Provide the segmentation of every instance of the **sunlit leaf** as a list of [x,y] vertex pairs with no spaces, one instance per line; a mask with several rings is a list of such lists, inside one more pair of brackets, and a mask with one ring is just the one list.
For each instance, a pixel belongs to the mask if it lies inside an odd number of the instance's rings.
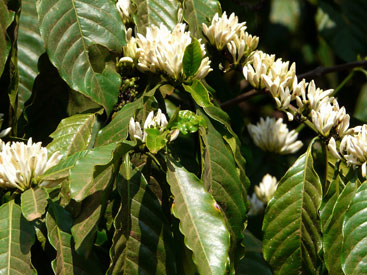
[[200,66],[202,59],[202,53],[199,41],[197,39],[193,39],[193,41],[188,45],[187,46],[185,50],[182,62],[183,70],[187,78],[188,77],[192,76],[196,73]]
[[320,224],[318,217],[318,210],[320,206],[322,197],[322,189],[320,180],[313,167],[313,160],[311,152],[313,143],[311,142],[306,153],[300,156],[296,161],[289,169],[279,183],[276,191],[268,206],[267,206],[263,224],[264,237],[263,244],[264,257],[271,266],[275,274],[294,274],[298,272],[307,272],[314,275],[318,268],[318,253],[321,247]]
[[183,84],[184,89],[189,93],[190,93],[194,100],[199,106],[203,107],[207,107],[212,106],[212,104],[210,100],[209,92],[206,88],[202,83],[202,82],[198,80],[194,80],[192,84],[190,85]]
[[31,188],[27,190],[21,194],[21,205],[22,213],[27,220],[31,221],[41,217],[45,212],[48,202],[48,193],[41,187],[37,187],[35,188]]
[[193,260],[197,267],[200,274],[224,274],[228,265],[229,233],[226,228],[225,223],[220,210],[216,207],[216,203],[212,196],[205,190],[203,182],[194,175],[175,162],[169,161],[168,165],[167,180],[170,186],[175,200],[172,209],[173,213],[180,221],[180,230],[185,237],[185,243],[187,247],[193,251]]
[[0,264],[0,274],[35,274],[31,264],[31,248],[35,240],[35,232],[32,225],[22,216],[20,205],[19,207],[13,200],[0,206],[0,253],[1,257]]
[[121,52],[122,46],[126,43],[124,29],[120,16],[115,6],[111,1],[97,0],[89,0],[85,1],[75,0],[41,0],[37,2],[37,9],[39,17],[39,23],[41,35],[44,39],[47,51],[51,61],[59,71],[63,79],[69,84],[71,88],[82,93],[104,107],[108,114],[112,112],[113,105],[117,102],[117,98],[121,81],[121,77],[112,66],[108,65],[101,71],[93,67],[89,54],[89,48],[96,44],[98,44],[112,51]]

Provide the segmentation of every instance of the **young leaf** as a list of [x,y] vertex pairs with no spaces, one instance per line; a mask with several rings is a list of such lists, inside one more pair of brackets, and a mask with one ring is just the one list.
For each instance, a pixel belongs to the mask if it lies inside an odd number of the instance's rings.
[[357,190],[345,214],[343,226],[343,239],[341,259],[342,270],[343,270],[345,274],[367,274],[367,269],[366,260],[367,256],[367,252],[366,248],[367,244],[367,237],[366,233],[367,227],[367,216],[366,212],[367,206],[367,182],[365,180]]
[[151,190],[145,178],[141,172],[136,169],[133,169],[129,161],[125,161],[121,166],[117,180],[117,184],[122,201],[119,211],[115,218],[115,232],[113,238],[113,243],[110,250],[111,264],[107,274],[137,274],[143,270],[147,274],[177,274],[173,240],[169,231],[170,227],[165,217],[158,199]]
[[179,2],[175,0],[133,0],[137,7],[136,15],[133,17],[138,31],[138,33],[145,35],[147,27],[154,25],[158,27],[162,24],[172,31],[178,22],[178,16]]
[[17,39],[18,55],[19,83],[18,100],[18,117],[23,110],[24,103],[29,99],[32,93],[32,90],[35,79],[39,73],[38,66],[38,62],[39,58],[45,51],[42,38],[41,37],[38,26],[38,17],[36,7],[36,1],[30,0],[23,0],[22,2],[21,13],[19,21],[18,40]]
[[31,248],[35,240],[35,232],[33,226],[22,216],[21,209],[13,200],[4,204],[0,208],[0,253],[1,257],[0,266],[0,274],[35,274],[31,264]]
[[197,267],[200,274],[224,274],[228,265],[228,254],[230,242],[230,235],[226,228],[221,212],[216,206],[216,202],[210,194],[206,192],[203,184],[201,180],[178,164],[172,161],[168,161],[167,180],[170,186],[175,200],[172,209],[173,214],[180,220],[180,230],[185,237],[185,243],[187,247],[193,251],[193,260]]
[[156,154],[159,150],[163,149],[166,145],[168,140],[167,135],[168,137],[168,133],[169,132],[165,131],[161,133],[158,129],[152,128],[146,129],[147,136],[146,141],[146,143],[147,147],[151,153]]
[[202,60],[202,53],[199,41],[193,37],[193,41],[186,47],[183,58],[182,62],[183,68],[184,74],[185,72],[186,77],[190,77],[195,75],[195,74],[199,68]]
[[187,110],[180,110],[177,115],[171,120],[167,126],[167,128],[172,129],[178,129],[181,133],[185,135],[189,133],[193,133],[197,131],[198,131],[199,127],[202,127],[207,128],[205,119],[201,116],[196,114],[191,111]]
[[121,77],[112,67],[108,66],[104,68],[103,72],[95,71],[89,58],[89,47],[94,44],[99,44],[110,50],[117,52],[121,52],[122,46],[126,44],[125,39],[124,27],[119,14],[115,6],[111,1],[97,0],[89,0],[85,1],[75,0],[42,0],[37,2],[37,8],[41,35],[45,43],[47,51],[51,61],[59,71],[63,79],[69,84],[72,89],[76,90],[89,97],[97,103],[103,106],[108,114],[112,113],[113,106],[117,101],[118,94],[121,81]]
[[272,267],[275,274],[293,274],[304,272],[312,274],[316,273],[318,266],[318,253],[321,247],[320,226],[318,218],[318,210],[320,206],[322,197],[322,189],[319,177],[315,171],[313,165],[313,160],[311,152],[314,141],[310,143],[307,152],[299,157],[280,181],[274,196],[267,207],[263,223],[263,228],[264,234],[263,245],[264,257]]
[[207,107],[212,106],[209,95],[209,91],[206,88],[202,83],[201,81],[195,79],[191,85],[182,84],[186,92],[190,93],[196,103],[197,104],[202,107]]
[[27,220],[31,221],[41,217],[45,212],[48,202],[48,194],[46,190],[45,190],[41,187],[37,187],[35,188],[31,188],[27,190],[21,194],[21,207],[22,213]]
[[66,157],[73,154],[73,153],[85,150],[88,146],[91,140],[91,135],[93,126],[96,121],[96,114],[79,114],[64,119],[61,121],[57,128],[50,136],[54,140],[46,147],[51,155],[54,151],[58,151]]
[[322,239],[323,243],[324,257],[325,264],[330,274],[343,274],[341,267],[341,258],[340,252],[342,248],[342,238],[339,237],[342,236],[342,230],[344,217],[347,210],[355,194],[357,187],[357,182],[349,182],[341,193],[337,199],[331,215],[330,221],[325,229],[322,233],[323,233]]
[[184,7],[184,16],[185,20],[189,25],[189,29],[192,35],[198,38],[203,38],[204,36],[202,32],[202,24],[204,23],[209,26],[211,22],[211,18],[217,13],[221,14],[221,8],[220,4],[218,0],[185,0]]

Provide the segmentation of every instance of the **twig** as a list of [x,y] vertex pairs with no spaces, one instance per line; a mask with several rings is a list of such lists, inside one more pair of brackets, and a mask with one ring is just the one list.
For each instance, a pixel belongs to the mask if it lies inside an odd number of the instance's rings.
[[356,61],[338,65],[333,66],[329,67],[324,67],[320,66],[315,69],[305,73],[298,75],[297,76],[298,80],[303,78],[307,79],[321,76],[328,73],[341,71],[351,69],[357,67],[367,67],[367,60],[362,60],[364,61]]
[[260,94],[265,93],[265,90],[261,90],[253,89],[236,97],[230,100],[224,102],[220,104],[221,108],[223,109],[227,109],[231,107],[235,106],[239,103],[248,99],[253,96]]

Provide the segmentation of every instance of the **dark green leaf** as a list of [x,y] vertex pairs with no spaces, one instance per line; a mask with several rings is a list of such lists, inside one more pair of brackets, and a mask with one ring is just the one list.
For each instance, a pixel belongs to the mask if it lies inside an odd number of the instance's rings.
[[313,160],[311,152],[314,141],[310,143],[306,153],[300,156],[280,181],[274,196],[269,203],[267,207],[263,223],[264,238],[263,243],[264,257],[271,266],[275,274],[294,274],[302,272],[312,274],[316,274],[318,267],[318,253],[321,247],[320,226],[318,218],[318,210],[320,206],[322,197],[322,189],[320,180],[313,167]]
[[367,256],[367,252],[366,248],[367,244],[367,237],[366,233],[367,227],[367,216],[366,212],[367,206],[367,182],[363,182],[356,192],[345,214],[343,226],[343,239],[341,259],[342,268],[345,274],[367,274],[367,269],[366,260]]
[[335,205],[331,214],[330,221],[327,226],[323,231],[322,241],[323,241],[324,258],[325,264],[330,274],[336,275],[339,274],[343,274],[341,267],[341,257],[340,252],[342,248],[342,231],[344,216],[348,208],[350,203],[354,196],[357,188],[357,182],[349,182],[339,196],[336,201]]
[[230,242],[230,235],[226,228],[221,212],[212,196],[206,191],[202,182],[194,174],[190,173],[180,166],[172,161],[168,161],[168,165],[167,180],[170,186],[175,200],[172,209],[173,214],[180,220],[180,230],[185,237],[185,243],[187,247],[193,251],[193,260],[197,267],[200,274],[224,274],[228,266],[228,254]]
[[93,126],[96,121],[96,114],[79,114],[63,119],[58,126],[58,127],[50,136],[53,140],[47,147],[48,151],[51,153],[58,151],[66,157],[80,151],[86,150],[91,140],[91,134]]
[[97,0],[89,0],[85,1],[75,0],[42,0],[37,2],[37,9],[39,17],[39,23],[41,34],[45,42],[46,48],[52,62],[58,69],[64,80],[69,84],[71,88],[80,92],[87,96],[105,108],[108,114],[112,112],[112,108],[117,101],[121,78],[112,66],[107,65],[102,72],[95,71],[89,57],[89,47],[94,44],[99,44],[112,51],[121,52],[122,46],[126,44],[124,29],[120,16],[115,6],[111,1]]
[[137,11],[134,17],[134,19],[138,32],[145,35],[147,27],[154,25],[159,27],[162,24],[170,30],[174,28],[178,22],[178,14],[179,2],[176,0],[133,0],[137,7]]
[[183,58],[182,62],[183,68],[184,74],[185,72],[186,77],[190,77],[195,75],[195,74],[199,68],[202,60],[202,53],[199,41],[193,37],[193,41],[186,47]]
[[115,233],[113,237],[113,244],[110,251],[111,265],[107,274],[126,274],[126,275],[143,273],[148,274],[177,274],[173,240],[169,231],[169,225],[165,218],[158,199],[151,190],[145,178],[137,169],[133,169],[128,159],[121,166],[117,181],[118,189],[123,201],[117,216],[115,218]]
[[1,77],[10,49],[10,42],[7,38],[7,33],[6,31],[9,26],[13,20],[14,16],[14,14],[9,11],[4,1],[1,1],[0,4],[0,75]]
[[21,194],[21,207],[22,213],[27,220],[31,221],[41,217],[45,212],[48,202],[48,193],[41,187],[37,187],[35,188],[31,188],[27,190]]
[[184,89],[189,93],[190,93],[194,100],[199,106],[203,107],[207,107],[212,106],[212,104],[210,100],[209,92],[206,88],[202,83],[202,82],[198,80],[194,80],[192,84],[190,85],[183,84]]
[[77,201],[81,201],[89,195],[90,195],[94,185],[93,177],[95,170],[96,166],[102,166],[107,164],[113,160],[113,154],[116,149],[117,145],[116,143],[112,143],[104,146],[97,147],[91,150],[84,156],[78,159],[76,164],[70,171],[70,187],[71,197]]
[[236,164],[231,151],[226,145],[220,132],[217,131],[214,124],[210,119],[206,117],[206,122],[208,126],[207,130],[202,128],[200,132],[204,147],[203,151],[204,153],[202,162],[203,164],[203,173],[202,178],[206,188],[213,196],[220,206],[226,219],[227,225],[233,235],[235,246],[240,244],[243,237],[244,223],[246,219],[246,213],[247,211],[245,203],[246,198],[243,197],[242,188],[242,184],[236,170]]
[[217,13],[221,14],[221,9],[219,1],[215,0],[184,0],[184,18],[187,23],[188,21],[190,33],[197,38],[203,38],[202,29],[202,22],[209,26],[211,22],[212,17]]
[[18,116],[23,110],[24,103],[30,98],[32,91],[35,79],[39,72],[38,69],[38,59],[45,51],[42,39],[39,32],[38,23],[38,17],[36,7],[36,0],[23,0],[22,3],[21,13],[19,23],[18,38],[17,42],[18,52],[19,85],[18,98]]
[[4,204],[0,207],[0,253],[1,257],[0,266],[0,274],[35,274],[31,264],[31,248],[35,240],[35,232],[32,225],[22,216],[21,207],[15,204],[14,200],[12,200]]

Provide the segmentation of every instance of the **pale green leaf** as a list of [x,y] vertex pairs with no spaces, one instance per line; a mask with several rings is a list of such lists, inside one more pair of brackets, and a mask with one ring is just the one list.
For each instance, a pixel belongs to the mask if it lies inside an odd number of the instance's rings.
[[27,190],[21,194],[21,207],[22,213],[27,220],[31,221],[41,217],[45,212],[48,202],[48,194],[46,190],[45,190],[41,187],[37,187],[35,188],[31,188]]
[[202,107],[208,107],[213,105],[210,100],[209,92],[206,88],[202,83],[202,82],[198,80],[194,80],[192,84],[190,85],[183,84],[184,89],[189,93],[190,93],[192,97],[197,104]]

